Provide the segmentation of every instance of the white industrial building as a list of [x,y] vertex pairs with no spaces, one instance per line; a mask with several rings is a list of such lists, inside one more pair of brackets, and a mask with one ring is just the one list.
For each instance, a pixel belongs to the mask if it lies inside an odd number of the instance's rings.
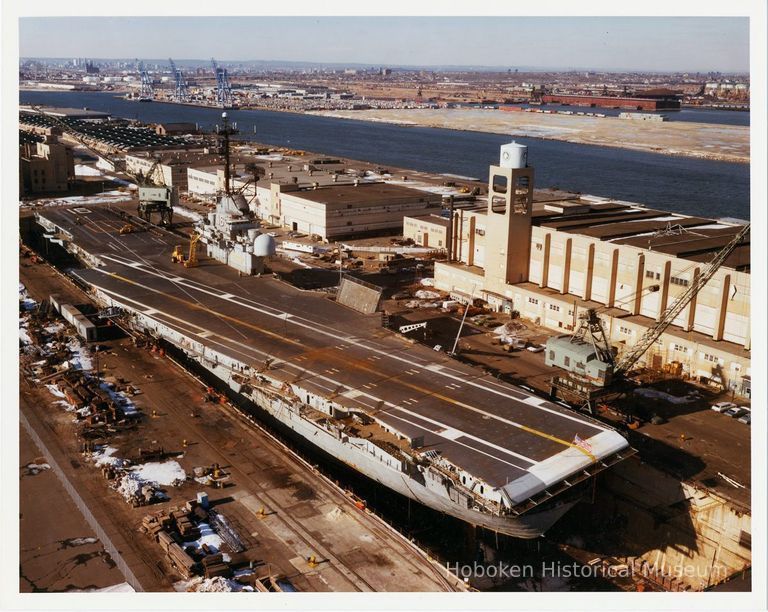
[[[491,166],[488,201],[482,208],[456,211],[451,226],[450,261],[435,264],[435,285],[463,301],[478,297],[500,311],[513,312],[555,331],[569,332],[576,328],[579,314],[588,308],[598,309],[611,342],[618,347],[631,347],[740,229],[740,225],[652,210],[638,205],[585,196],[535,202],[533,195],[533,168],[528,167],[518,145],[504,145],[499,166]],[[748,238],[737,249],[642,359],[656,368],[676,361],[685,375],[712,380],[748,395],[750,384],[750,252]],[[445,237],[444,221],[421,217],[419,233]]]

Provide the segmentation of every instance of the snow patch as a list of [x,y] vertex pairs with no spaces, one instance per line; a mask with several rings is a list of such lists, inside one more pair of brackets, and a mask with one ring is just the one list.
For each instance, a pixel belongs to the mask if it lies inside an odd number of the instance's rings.
[[187,218],[194,220],[196,222],[201,222],[203,219],[202,215],[196,212],[180,206],[174,206],[173,209],[174,214]]
[[56,397],[60,398],[64,398],[66,397],[64,393],[54,384],[46,384],[46,387],[51,394]]
[[121,408],[126,416],[133,416],[138,415],[139,411],[135,404],[128,397],[124,392],[120,391],[121,392],[114,391],[109,383],[102,382],[99,387],[108,394],[113,402]]
[[47,463],[30,463],[24,466],[27,471],[29,475],[35,475],[42,471],[48,470],[52,467]]
[[73,369],[86,370],[91,370],[93,366],[88,350],[78,339],[72,339],[67,346],[72,355],[69,361],[70,365]]
[[187,581],[180,581],[174,585],[174,589],[178,591],[197,592],[232,592],[253,591],[252,587],[243,585],[236,581],[219,576],[207,579],[197,578]]
[[75,406],[71,404],[65,400],[60,400],[53,402],[52,405],[57,406],[62,406],[65,411],[69,412],[73,412],[76,410]]
[[51,334],[55,334],[64,329],[64,325],[61,323],[55,323],[47,325],[43,328],[47,333]]
[[101,176],[103,173],[99,170],[90,166],[79,164],[75,164],[75,176]]
[[21,321],[24,319],[20,319],[19,338],[22,344],[26,346],[32,344],[32,340],[28,333],[25,323],[25,325],[21,325]]
[[200,536],[197,540],[185,542],[185,546],[190,545],[194,546],[197,550],[201,550],[203,543],[215,553],[219,552],[222,546],[223,542],[222,538],[212,529],[208,523],[202,522],[198,524]]
[[417,290],[414,295],[417,299],[424,300],[433,299],[437,299],[441,297],[441,294],[435,291],[423,290]]
[[93,452],[91,456],[96,466],[110,465],[117,468],[121,468],[126,466],[128,462],[126,460],[114,456],[118,449],[110,446],[104,446]]
[[79,537],[77,538],[70,539],[66,542],[71,546],[79,546],[83,545],[97,543],[98,539],[94,537]]
[[168,461],[163,463],[157,462],[151,462],[135,466],[131,472],[135,477],[144,482],[168,486],[180,486],[186,479],[186,473],[177,461]]

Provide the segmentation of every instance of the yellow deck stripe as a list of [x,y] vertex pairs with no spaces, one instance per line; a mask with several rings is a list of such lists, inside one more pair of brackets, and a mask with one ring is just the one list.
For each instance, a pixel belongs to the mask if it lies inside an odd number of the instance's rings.
[[[152,291],[194,309],[200,310],[241,325],[285,343],[301,347],[305,346],[300,342],[295,341],[238,318],[218,312],[208,307],[193,303],[188,300],[171,295],[158,289],[148,288]],[[565,446],[576,449],[589,457],[591,461],[596,462],[596,457],[590,452],[578,445],[558,437],[519,423],[510,422],[505,419],[507,423],[522,430]],[[397,383],[428,396],[432,396],[448,403],[478,412],[483,412],[475,407],[406,381],[396,376],[387,378],[391,380],[398,378]],[[364,365],[359,361],[339,355],[328,353],[328,357],[338,362],[344,363],[353,368],[371,373],[378,374],[377,370]],[[108,273],[109,275],[132,285],[147,288],[141,284],[115,273]],[[302,353],[308,355],[325,349],[316,349]]]

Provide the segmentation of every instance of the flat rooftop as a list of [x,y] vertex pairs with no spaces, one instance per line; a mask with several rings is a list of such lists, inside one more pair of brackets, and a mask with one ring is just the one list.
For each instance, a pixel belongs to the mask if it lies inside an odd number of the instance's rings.
[[[115,210],[92,207],[88,213],[73,213],[69,206],[41,211],[38,217],[104,265],[74,272],[84,282],[125,307],[141,313],[256,370],[262,369],[266,358],[271,358],[270,375],[373,417],[411,438],[423,438],[423,449],[438,451],[442,457],[495,487],[503,487],[516,503],[526,503],[530,496],[562,485],[566,478],[632,453],[625,439],[609,427],[563,407],[537,397],[435,351],[382,330],[379,316],[364,316],[313,293],[304,292],[268,276],[239,278],[236,271],[205,257],[198,268],[188,269],[170,264],[170,254],[180,238],[161,229],[120,235],[124,221]],[[590,442],[591,453],[575,445],[576,436]]]
[[41,106],[35,107],[26,105],[22,105],[19,110],[32,113],[37,113],[52,116],[73,119],[91,120],[102,119],[107,119],[111,116],[109,113],[87,109],[83,109],[60,107]]
[[418,201],[440,203],[442,199],[439,195],[430,194],[423,191],[386,183],[371,183],[361,182],[357,185],[331,185],[314,189],[295,192],[291,194],[304,199],[324,204],[328,207],[337,208],[345,207],[350,204],[358,206],[373,205],[386,201],[392,203]]
[[450,227],[451,223],[451,220],[436,214],[426,214],[428,215],[409,216],[405,217],[409,219],[414,219],[422,222],[426,222],[444,227]]
[[[544,228],[586,236],[605,241],[663,253],[691,261],[707,263],[744,227],[736,223],[661,211],[624,203],[578,201],[570,200],[562,202],[534,203],[533,224]],[[725,261],[724,266],[740,271],[750,272],[750,240],[748,236]],[[577,204],[588,204],[587,210]]]

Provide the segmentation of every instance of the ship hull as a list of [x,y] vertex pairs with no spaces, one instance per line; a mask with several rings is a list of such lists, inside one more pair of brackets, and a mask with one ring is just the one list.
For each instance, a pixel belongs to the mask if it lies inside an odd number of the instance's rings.
[[256,389],[241,392],[237,385],[233,386],[228,369],[188,355],[181,347],[175,347],[229,389],[237,398],[246,400],[249,410],[253,415],[301,445],[308,445],[312,450],[340,463],[371,480],[435,511],[447,514],[468,523],[520,539],[533,539],[541,536],[578,502],[572,499],[543,507],[515,517],[492,514],[458,506],[442,487],[431,487],[412,478],[407,474],[388,466],[380,460],[350,443],[342,442],[328,431],[302,416],[300,408],[289,401],[275,398]]

